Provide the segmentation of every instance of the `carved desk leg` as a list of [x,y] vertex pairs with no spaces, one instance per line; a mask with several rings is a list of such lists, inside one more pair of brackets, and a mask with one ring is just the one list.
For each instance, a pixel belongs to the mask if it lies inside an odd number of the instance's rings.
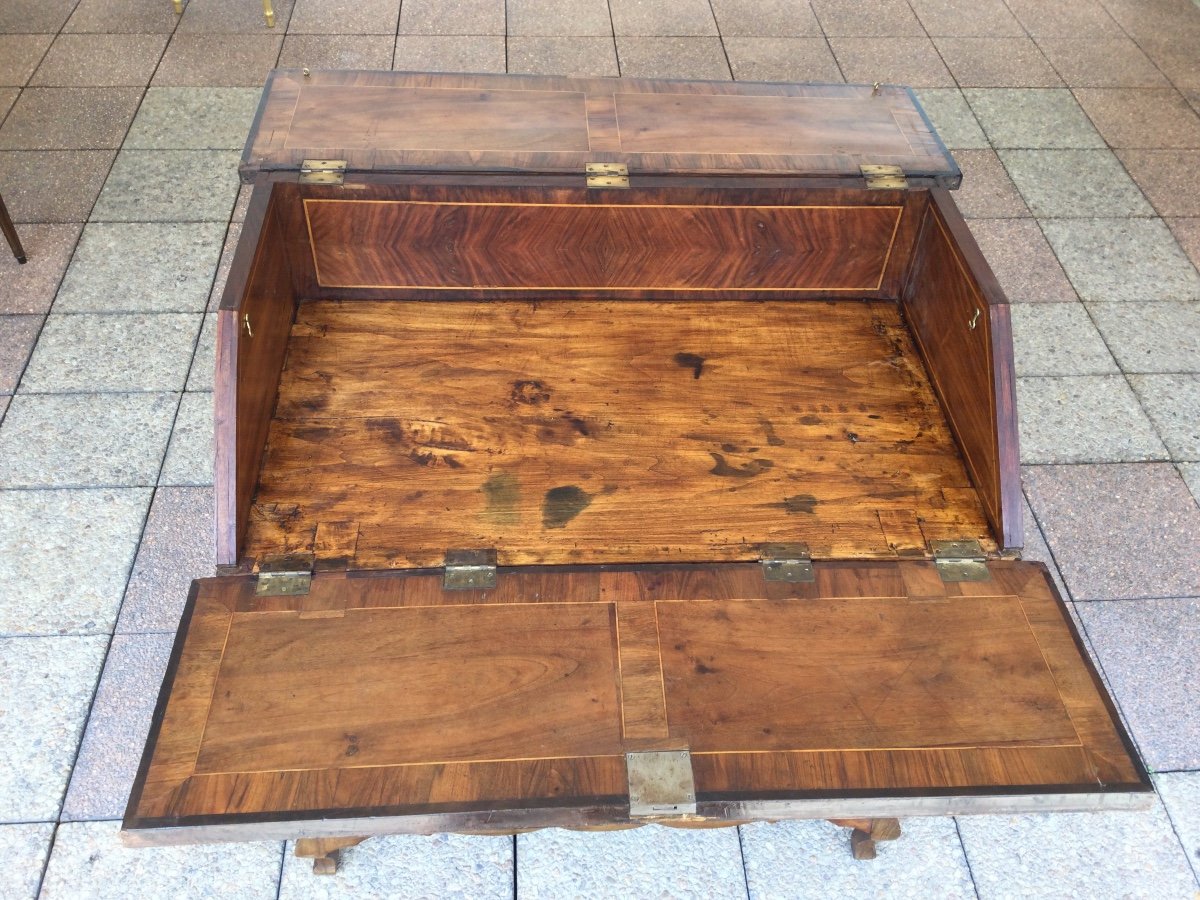
[[364,841],[367,837],[349,837],[347,838],[303,838],[296,841],[294,855],[299,858],[313,858],[313,874],[335,874],[338,868],[339,850],[354,846]]
[[898,820],[894,818],[876,818],[874,819],[838,819],[830,820],[833,824],[852,829],[851,838],[851,850],[855,859],[864,860],[874,859],[876,855],[875,841],[893,841],[901,836],[901,828]]

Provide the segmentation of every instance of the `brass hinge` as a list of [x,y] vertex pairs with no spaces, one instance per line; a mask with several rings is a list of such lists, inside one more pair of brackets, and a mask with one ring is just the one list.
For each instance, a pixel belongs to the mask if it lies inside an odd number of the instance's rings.
[[875,190],[886,189],[897,189],[902,190],[907,189],[908,185],[902,167],[893,165],[860,165],[860,171],[866,182],[867,189]]
[[339,185],[343,184],[347,164],[346,160],[304,159],[301,165],[299,182],[303,184],[320,184]]
[[444,590],[470,590],[491,589],[495,587],[497,582],[497,555],[495,549],[477,549],[463,550],[447,550],[445,555],[443,584]]
[[631,818],[687,816],[697,812],[694,776],[689,750],[626,752],[627,777]]
[[960,540],[938,540],[930,541],[936,567],[944,582],[978,582],[991,580],[991,576],[986,564],[986,555],[978,541],[970,539]]
[[585,164],[586,184],[588,188],[614,188],[621,189],[629,187],[628,168],[626,164],[598,162]]
[[308,594],[310,589],[314,559],[313,554],[294,554],[282,556],[264,558],[260,563],[255,589],[255,596],[291,596]]
[[814,582],[815,578],[810,552],[807,544],[788,544],[784,545],[766,545],[760,549],[760,560],[765,580],[798,583]]

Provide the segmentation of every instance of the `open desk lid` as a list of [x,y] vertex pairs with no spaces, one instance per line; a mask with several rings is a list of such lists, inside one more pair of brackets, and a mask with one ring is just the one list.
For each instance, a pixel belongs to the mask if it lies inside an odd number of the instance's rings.
[[716,176],[778,176],[851,181],[856,188],[864,185],[863,167],[898,167],[909,184],[958,188],[962,175],[909,88],[890,85],[812,85],[362,71],[275,70],[271,73],[239,167],[243,180],[250,181],[258,171],[299,171],[307,160],[343,161],[348,172],[398,172],[583,174],[588,163],[623,164],[631,175],[700,174]]

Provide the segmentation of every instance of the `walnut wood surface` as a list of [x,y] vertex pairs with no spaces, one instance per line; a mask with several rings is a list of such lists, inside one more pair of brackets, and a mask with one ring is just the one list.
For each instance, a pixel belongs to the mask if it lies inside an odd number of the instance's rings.
[[[1043,566],[995,560],[989,583],[945,584],[928,561],[816,563],[813,584],[765,582],[758,564],[501,572],[495,591],[443,592],[439,574],[354,575],[318,572],[307,597],[255,597],[253,576],[197,581],[125,823],[127,829],[218,823],[230,815],[305,818],[555,807],[580,810],[580,824],[628,821],[623,753],[634,749],[690,747],[702,817],[719,821],[738,809],[716,801],[755,797],[942,795],[985,790],[995,793],[1146,790],[1146,779],[1101,692]],[[661,658],[666,735],[622,732],[622,718],[631,706],[644,716],[649,647]],[[335,617],[304,618],[313,602],[340,611]]]
[[272,72],[241,164],[244,179],[262,170],[296,169],[305,158],[345,159],[355,171],[524,171],[533,173],[580,172],[588,161],[626,162],[632,174],[695,173],[728,175],[767,174],[860,179],[860,163],[900,165],[912,181],[957,187],[962,176],[908,89],[894,86],[769,84],[382,72],[276,70]]
[[806,542],[820,558],[922,555],[929,539],[972,537],[994,550],[987,522],[896,306],[885,302],[756,303],[752,302],[661,303],[564,300],[556,303],[310,302],[299,307],[243,552],[248,559],[312,549],[322,526],[354,531],[353,568],[439,566],[450,547],[496,547],[502,565],[756,559],[762,543]]

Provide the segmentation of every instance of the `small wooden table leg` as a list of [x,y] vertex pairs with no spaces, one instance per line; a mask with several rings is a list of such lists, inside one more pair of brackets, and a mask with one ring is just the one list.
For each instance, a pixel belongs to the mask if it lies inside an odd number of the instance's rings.
[[367,837],[351,837],[347,838],[306,838],[296,839],[294,855],[299,858],[313,858],[313,874],[322,875],[331,875],[337,872],[341,849],[354,846],[364,841]]
[[850,841],[853,858],[860,860],[876,859],[876,841],[890,841],[899,838],[902,832],[898,819],[892,818],[878,818],[874,819],[838,819],[830,820],[833,824],[852,829]]
[[3,201],[0,196],[0,226],[18,263],[23,264],[27,262],[26,256],[11,218]]

